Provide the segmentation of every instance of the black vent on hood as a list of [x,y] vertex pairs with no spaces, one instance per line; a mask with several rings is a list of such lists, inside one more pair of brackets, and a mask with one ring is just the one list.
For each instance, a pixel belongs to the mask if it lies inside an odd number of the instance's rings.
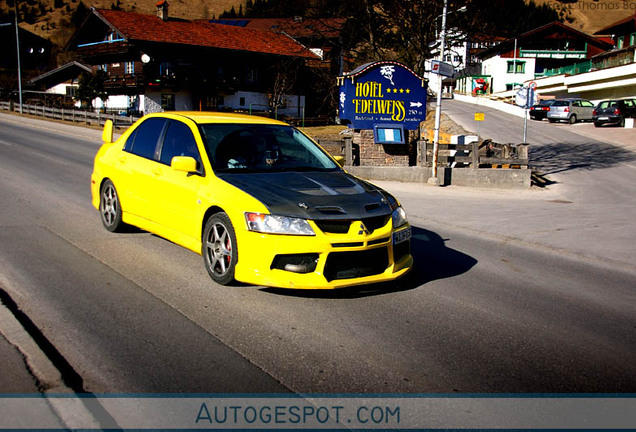
[[340,214],[346,214],[346,212],[340,207],[332,206],[330,207],[326,206],[323,206],[319,207],[314,208],[321,213],[329,215]]

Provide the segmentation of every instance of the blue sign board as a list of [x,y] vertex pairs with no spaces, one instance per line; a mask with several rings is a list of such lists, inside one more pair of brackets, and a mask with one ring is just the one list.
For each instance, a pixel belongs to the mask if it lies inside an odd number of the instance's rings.
[[426,119],[426,98],[427,82],[402,64],[390,61],[380,61],[363,65],[351,72],[339,77],[340,93],[339,116],[345,123],[349,123],[352,129],[373,129],[377,124],[401,126],[406,130],[417,130],[421,121]]

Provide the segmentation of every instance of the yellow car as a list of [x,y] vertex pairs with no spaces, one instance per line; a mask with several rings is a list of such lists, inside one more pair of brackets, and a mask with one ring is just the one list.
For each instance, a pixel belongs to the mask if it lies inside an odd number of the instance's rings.
[[394,280],[409,271],[413,263],[410,248],[411,230],[404,211],[395,198],[382,189],[346,173],[330,155],[300,131],[282,122],[260,117],[235,114],[195,112],[171,112],[147,115],[132,126],[113,143],[111,122],[105,126],[102,145],[95,158],[91,181],[92,203],[99,211],[105,229],[116,232],[128,224],[156,234],[202,255],[206,269],[213,280],[224,285],[237,281],[251,284],[285,288],[327,289]]

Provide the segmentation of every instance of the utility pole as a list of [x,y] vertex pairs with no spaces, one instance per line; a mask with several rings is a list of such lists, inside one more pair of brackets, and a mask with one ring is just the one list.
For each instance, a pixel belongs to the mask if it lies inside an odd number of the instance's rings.
[[19,99],[20,113],[23,113],[22,92],[21,66],[20,51],[19,35],[18,18],[18,0],[15,0],[14,7],[15,5],[15,24],[16,40],[17,60],[18,82],[18,89]]
[[[438,75],[437,102],[436,106],[433,149],[432,168],[432,175],[428,180],[428,184],[439,185],[437,165],[438,165],[439,144],[439,140],[441,116],[442,91],[443,79],[443,75]],[[444,0],[443,7],[440,40],[440,62],[444,62],[445,40],[447,9],[447,0]]]

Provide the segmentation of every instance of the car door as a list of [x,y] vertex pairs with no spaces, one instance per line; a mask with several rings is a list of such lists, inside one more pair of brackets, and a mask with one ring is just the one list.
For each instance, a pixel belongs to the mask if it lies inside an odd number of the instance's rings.
[[[168,123],[158,153],[157,165],[153,171],[153,189],[154,199],[157,204],[157,212],[154,217],[156,222],[166,229],[165,236],[180,243],[184,243],[184,238],[200,240],[201,224],[201,214],[206,209],[202,209],[199,200],[199,190],[205,179],[200,150],[195,137],[198,133],[197,129],[193,129],[187,124],[179,120],[171,119]],[[192,157],[197,161],[198,173],[189,173],[175,170],[171,166],[172,159],[176,156],[187,156]]]
[[625,112],[625,117],[636,117],[636,100],[632,99],[626,99],[624,100]]
[[166,119],[162,118],[152,117],[143,121],[131,134],[124,145],[124,149],[116,163],[117,170],[120,174],[119,178],[115,179],[116,186],[121,196],[122,209],[127,212],[143,218],[152,220],[152,216],[155,211],[152,193],[151,174],[157,163],[154,159],[166,124]]
[[580,114],[579,119],[584,120],[592,120],[593,116],[593,112],[595,107],[593,103],[591,101],[587,100],[581,100],[580,103]]

